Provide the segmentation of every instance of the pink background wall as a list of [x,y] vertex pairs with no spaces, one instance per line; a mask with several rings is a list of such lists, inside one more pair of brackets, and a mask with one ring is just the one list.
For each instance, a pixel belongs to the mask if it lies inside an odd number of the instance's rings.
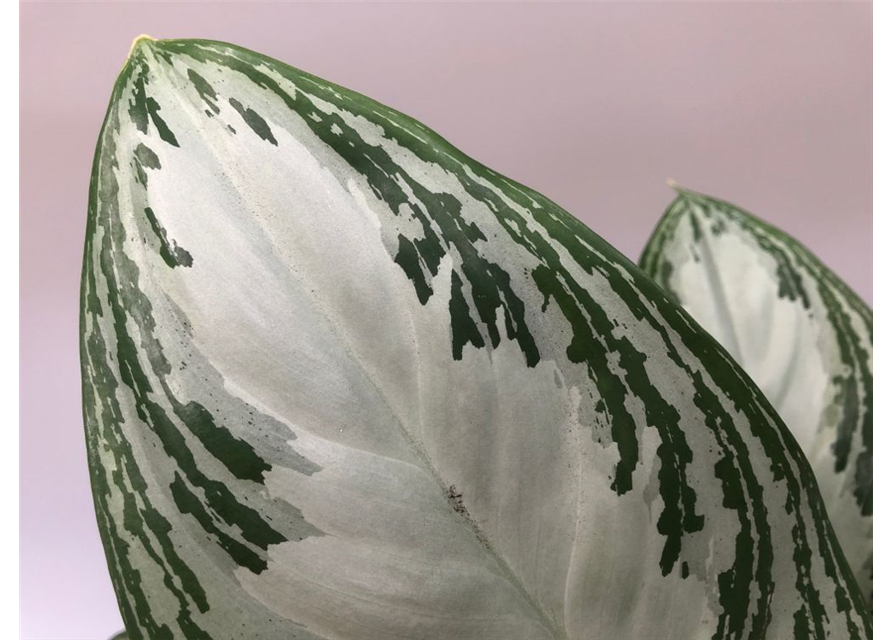
[[550,196],[634,259],[671,197],[665,178],[740,204],[799,237],[870,302],[872,281],[872,8],[870,4],[393,4],[25,3],[21,9],[21,626],[24,639],[105,639],[121,627],[92,511],[81,421],[78,352],[78,288],[91,157],[112,85],[133,37],[144,32],[159,38],[198,37],[229,41],[252,48],[359,91],[420,119],[481,162]]

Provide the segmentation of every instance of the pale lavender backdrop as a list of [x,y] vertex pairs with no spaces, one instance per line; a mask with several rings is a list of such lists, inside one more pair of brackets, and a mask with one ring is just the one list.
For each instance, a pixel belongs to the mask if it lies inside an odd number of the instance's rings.
[[121,626],[92,510],[81,421],[78,352],[78,286],[92,153],[112,85],[133,37],[144,32],[158,38],[196,37],[229,41],[255,49],[380,100],[423,121],[481,162],[548,195],[634,259],[672,195],[664,183],[667,178],[740,204],[799,237],[870,302],[872,282],[872,8],[870,4],[395,4],[25,3],[21,8],[21,617],[22,638],[104,640]]

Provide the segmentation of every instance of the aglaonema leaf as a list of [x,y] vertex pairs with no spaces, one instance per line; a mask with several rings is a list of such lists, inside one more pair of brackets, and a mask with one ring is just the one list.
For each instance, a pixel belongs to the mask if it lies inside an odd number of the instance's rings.
[[872,310],[810,251],[787,234],[731,204],[680,188],[644,251],[640,265],[717,338],[752,377],[795,436],[812,464],[834,529],[865,596],[870,599],[872,567]]
[[549,199],[482,166],[414,120],[372,100],[251,51],[215,41],[139,39],[114,88],[95,157],[83,275],[82,354],[85,423],[97,515],[124,621],[130,638],[410,638],[486,640],[625,638],[858,638],[870,635],[870,619],[828,523],[809,465],[771,406],[737,364],[638,268]]

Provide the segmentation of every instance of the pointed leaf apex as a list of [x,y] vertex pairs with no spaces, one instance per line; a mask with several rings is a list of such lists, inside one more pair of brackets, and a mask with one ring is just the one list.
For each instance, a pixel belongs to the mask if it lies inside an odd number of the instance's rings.
[[156,39],[146,34],[141,34],[134,38],[131,44],[130,48],[128,52],[127,59],[129,59],[140,44],[144,42],[155,42]]

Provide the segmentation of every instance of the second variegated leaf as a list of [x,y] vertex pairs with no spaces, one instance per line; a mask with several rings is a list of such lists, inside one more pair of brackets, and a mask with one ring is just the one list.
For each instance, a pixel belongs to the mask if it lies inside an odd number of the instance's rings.
[[785,233],[731,204],[679,188],[678,195],[657,227],[642,256],[641,266],[711,333],[747,371],[777,409],[807,455],[816,473],[828,512],[843,549],[866,597],[870,599],[872,567],[872,311],[857,295],[804,246]]

